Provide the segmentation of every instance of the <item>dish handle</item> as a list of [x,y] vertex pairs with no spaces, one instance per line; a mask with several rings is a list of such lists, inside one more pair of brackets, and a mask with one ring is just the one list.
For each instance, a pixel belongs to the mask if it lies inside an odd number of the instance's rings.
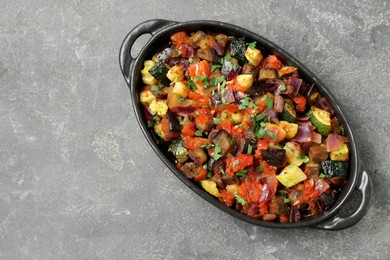
[[144,22],[140,24],[133,28],[125,38],[121,46],[119,54],[119,61],[122,73],[127,83],[131,82],[130,81],[130,67],[136,58],[131,57],[131,49],[134,43],[141,35],[146,34],[152,34],[152,38],[159,30],[168,25],[176,23],[177,22],[159,19],[153,19]]
[[359,205],[357,209],[350,215],[346,217],[341,217],[337,215],[313,227],[315,228],[327,230],[339,230],[348,228],[352,226],[362,219],[368,210],[371,201],[372,195],[372,181],[363,164],[361,162],[359,170],[361,172],[361,176],[359,182],[354,190],[359,192],[361,196],[361,200]]

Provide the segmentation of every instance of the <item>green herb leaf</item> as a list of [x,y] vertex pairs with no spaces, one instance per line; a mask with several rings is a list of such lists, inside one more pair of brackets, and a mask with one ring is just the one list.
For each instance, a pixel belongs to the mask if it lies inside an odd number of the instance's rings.
[[231,144],[232,146],[236,144],[236,139],[238,138],[234,137],[231,139]]
[[179,124],[180,122],[180,125],[184,125],[185,123],[185,121],[184,120],[180,120]]
[[260,121],[264,119],[266,116],[266,114],[265,113],[261,113],[261,114],[256,115],[255,119],[257,120],[255,121]]
[[247,43],[248,47],[248,48],[253,49],[256,47],[256,41],[255,41],[251,43]]
[[208,179],[209,178],[212,178],[213,174],[213,173],[209,171],[207,174]]
[[155,121],[160,121],[160,117],[156,116],[153,117]]
[[203,75],[204,76],[198,76],[198,79],[202,82],[204,87],[207,88],[209,86],[208,77]]
[[147,125],[149,128],[154,126],[155,123],[153,121],[149,120],[147,121]]
[[282,199],[284,200],[284,203],[289,203],[291,201],[289,200],[291,199],[287,198]]
[[188,87],[193,90],[197,90],[197,87],[195,83],[197,80],[197,78],[193,78],[195,79],[189,79],[188,82]]
[[238,71],[237,70],[239,67],[240,66],[236,63],[231,63],[232,67],[234,70],[234,71]]
[[237,202],[241,204],[242,205],[248,205],[248,201],[247,203],[241,196],[239,196],[237,192],[232,193],[235,195]]
[[198,110],[194,112],[195,115],[199,115],[199,111]]
[[264,129],[263,128],[259,128],[257,132],[254,134],[259,138],[263,138],[266,133]]
[[225,81],[225,79],[223,75],[221,76],[217,76],[219,77],[212,76],[210,79],[210,84],[214,86],[217,85],[219,84],[217,83],[221,83]]
[[319,178],[324,179],[322,178],[326,178],[326,175],[324,173],[320,173]]
[[274,103],[273,99],[267,96],[266,99],[266,104],[269,109],[272,109],[274,105]]
[[227,115],[227,113],[228,112],[224,111],[222,113],[222,118],[225,119],[226,119]]
[[252,145],[248,144],[247,154],[251,154],[252,153],[252,149],[253,149]]
[[261,166],[258,166],[256,169],[257,172],[261,172],[265,169]]
[[155,114],[156,116],[156,111],[150,111],[150,114],[154,116]]
[[218,118],[213,118],[214,125],[215,123],[217,125],[222,123],[220,119]]
[[289,193],[285,190],[279,190],[279,193],[282,195],[286,195]]
[[178,50],[173,50],[173,54],[176,56],[178,56],[182,54],[182,51],[181,50],[177,51]]
[[151,86],[150,90],[153,91],[158,91],[159,89],[160,88],[156,85],[152,85],[154,86]]
[[197,136],[201,137],[203,135],[202,132],[203,131],[198,130],[196,131],[195,132],[195,136]]
[[265,133],[273,139],[276,140],[277,139],[277,135],[271,131],[269,130],[265,130]]
[[191,65],[192,64],[194,63],[194,59],[193,58],[189,58],[188,61]]
[[286,90],[286,86],[283,82],[278,88],[279,91],[285,91]]
[[243,178],[245,178],[246,177],[248,172],[250,171],[246,170],[238,170],[240,171],[236,172],[236,176]]
[[231,60],[231,56],[228,54],[223,57],[225,61],[226,60],[228,61]]
[[213,156],[215,161],[216,160],[217,160],[221,158],[222,157],[221,152],[221,147],[218,143],[217,145],[216,143]]
[[221,66],[221,65],[218,64],[214,64],[211,69],[211,72],[213,72],[222,67]]
[[225,175],[226,174],[222,166],[220,166],[219,169],[221,173]]

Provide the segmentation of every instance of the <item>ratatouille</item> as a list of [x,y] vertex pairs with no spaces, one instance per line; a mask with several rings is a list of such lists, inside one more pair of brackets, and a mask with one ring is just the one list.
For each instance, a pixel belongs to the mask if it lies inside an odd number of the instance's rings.
[[174,156],[177,168],[188,178],[198,183],[202,188],[227,206],[254,218],[284,223],[291,222],[317,215],[331,207],[347,182],[349,153],[348,141],[343,132],[343,128],[331,107],[314,86],[300,77],[298,68],[283,63],[277,56],[268,53],[254,42],[232,36],[199,31],[189,34],[182,30],[170,36],[170,40],[148,60],[144,61],[144,67],[141,72],[144,85],[139,97],[144,109],[148,127],[152,129],[158,142]]

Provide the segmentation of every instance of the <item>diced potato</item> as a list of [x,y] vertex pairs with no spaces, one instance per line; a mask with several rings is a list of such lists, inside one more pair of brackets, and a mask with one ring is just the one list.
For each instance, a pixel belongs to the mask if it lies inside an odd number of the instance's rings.
[[241,89],[245,89],[246,90],[250,88],[253,84],[254,80],[254,78],[252,74],[239,74],[236,79],[236,83]]
[[290,164],[284,168],[280,174],[276,176],[279,182],[287,188],[291,187],[307,179],[307,177],[301,169],[297,166],[293,164]]
[[152,85],[157,84],[157,79],[156,79],[149,73],[149,69],[155,66],[156,62],[152,60],[147,60],[144,62],[144,66],[143,70],[141,70],[142,79],[144,84],[148,85]]
[[166,76],[172,82],[180,82],[184,80],[184,67],[179,65],[176,65],[169,69],[169,70]]
[[173,93],[178,95],[183,98],[186,98],[188,96],[189,88],[182,82],[176,82],[173,89]]
[[180,96],[173,92],[174,86],[170,86],[171,87],[168,87],[167,104],[169,109],[173,109],[171,108],[178,106],[180,103]]
[[340,161],[347,161],[349,156],[349,150],[346,144],[343,144],[340,148],[339,150],[335,151],[330,153],[330,158],[331,160]]
[[237,193],[238,185],[239,184],[229,184],[231,185],[226,185],[226,190],[234,194],[236,191]]
[[168,107],[166,103],[166,100],[154,100],[150,103],[149,108],[150,112],[154,112],[159,116],[163,116],[167,113],[168,109]]
[[259,50],[255,48],[251,49],[252,48],[247,48],[247,50],[245,52],[245,56],[247,60],[248,60],[250,64],[254,65],[256,67],[258,66],[263,58],[262,54],[261,54],[260,50]]
[[287,142],[284,147],[285,151],[286,149],[286,153],[287,161],[291,164],[295,164],[293,165],[300,166],[304,162],[305,156],[302,156],[302,154],[304,155],[298,147],[291,142]]
[[142,92],[141,90],[140,97],[140,101],[144,106],[148,106],[153,100],[156,100],[156,97],[148,90],[143,90]]
[[232,118],[235,124],[238,124],[242,122],[243,118],[243,114],[240,112],[236,112],[232,114]]
[[298,130],[298,124],[292,123],[290,123],[286,121],[279,121],[279,126],[283,128],[286,132],[287,135],[286,136],[287,139],[291,139],[297,134]]
[[207,179],[205,180],[200,181],[201,186],[209,193],[214,196],[217,197],[219,196],[219,190],[218,190],[216,182],[212,181],[214,180]]

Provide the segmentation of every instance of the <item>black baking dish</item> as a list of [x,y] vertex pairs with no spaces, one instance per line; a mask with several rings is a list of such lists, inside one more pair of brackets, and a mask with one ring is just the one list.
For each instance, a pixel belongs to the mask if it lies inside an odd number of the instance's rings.
[[[138,25],[127,35],[122,44],[119,57],[120,65],[123,75],[130,90],[133,107],[140,126],[146,138],[156,153],[176,176],[190,188],[204,199],[223,211],[237,218],[256,225],[273,228],[286,228],[309,227],[330,230],[335,230],[347,228],[357,223],[365,214],[369,207],[372,195],[372,184],[369,175],[360,159],[357,144],[345,114],[335,98],[321,81],[301,63],[281,48],[264,38],[250,31],[234,25],[215,21],[204,20],[198,21],[178,22],[157,19],[144,22]],[[316,87],[332,106],[341,122],[344,126],[346,135],[349,141],[350,149],[350,173],[348,183],[331,209],[318,216],[292,223],[275,223],[252,218],[226,206],[210,195],[194,182],[188,179],[177,169],[173,160],[157,143],[147,126],[142,110],[142,106],[139,101],[139,91],[143,85],[140,71],[142,70],[144,61],[152,56],[160,47],[161,42],[169,42],[169,38],[174,32],[182,31],[193,32],[200,30],[207,32],[223,33],[229,35],[244,37],[249,41],[255,41],[267,51],[276,55],[286,64],[298,67],[302,78],[308,82],[315,83]],[[346,217],[341,217],[337,214],[354,191],[361,193],[359,205],[353,213]],[[131,55],[131,50],[135,41],[143,34],[150,34],[151,38],[145,45],[135,59]]]

